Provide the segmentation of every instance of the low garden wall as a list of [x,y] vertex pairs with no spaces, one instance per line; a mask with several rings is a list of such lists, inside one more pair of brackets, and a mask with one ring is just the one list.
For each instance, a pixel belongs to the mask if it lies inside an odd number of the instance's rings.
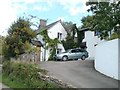
[[100,72],[106,75],[115,79],[120,80],[120,39],[113,39],[115,40],[108,41],[98,45],[95,47],[95,54],[96,52],[95,59],[95,69]]
[[12,60],[15,61],[17,60],[18,61],[23,61],[32,62],[36,62],[37,60],[37,54],[33,53],[25,53],[20,55],[16,58],[10,58],[11,62]]

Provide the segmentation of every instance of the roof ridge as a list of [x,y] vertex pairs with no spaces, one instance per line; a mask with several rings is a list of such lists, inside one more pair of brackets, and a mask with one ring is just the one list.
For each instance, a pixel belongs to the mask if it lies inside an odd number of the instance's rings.
[[56,23],[60,22],[61,24],[61,20],[58,20],[46,26],[45,29],[48,29],[55,25]]
[[[47,30],[54,26],[56,23],[60,22],[62,25],[61,20],[58,20],[54,22],[45,26],[44,29],[48,29]],[[40,33],[37,31],[41,29],[40,27],[39,29],[35,31],[38,33]]]
[[52,24],[54,24],[58,22],[61,22],[61,20],[58,20],[52,23],[47,25],[48,26]]

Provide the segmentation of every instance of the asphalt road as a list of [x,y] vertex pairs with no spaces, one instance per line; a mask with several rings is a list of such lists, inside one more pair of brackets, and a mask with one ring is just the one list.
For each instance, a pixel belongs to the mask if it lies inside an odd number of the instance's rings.
[[48,70],[48,73],[49,75],[54,77],[58,79],[63,81],[63,82],[71,85],[76,88],[118,88],[118,81],[104,75],[98,72],[94,69],[94,65],[92,60],[88,60],[82,61],[83,60],[80,60],[76,61],[64,61],[66,62],[59,61],[55,61],[41,62],[40,64],[40,68],[42,68]]

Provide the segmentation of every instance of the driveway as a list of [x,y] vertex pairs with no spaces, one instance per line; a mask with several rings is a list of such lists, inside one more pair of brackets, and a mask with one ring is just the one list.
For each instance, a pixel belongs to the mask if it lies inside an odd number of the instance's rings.
[[94,62],[93,60],[89,60],[81,61],[83,60],[79,60],[77,61],[64,61],[66,62],[58,61],[57,62],[55,61],[41,62],[40,64],[40,68],[42,68],[48,70],[48,73],[49,75],[61,80],[65,83],[69,84],[76,88],[118,88],[118,81],[108,77],[96,71],[94,67]]

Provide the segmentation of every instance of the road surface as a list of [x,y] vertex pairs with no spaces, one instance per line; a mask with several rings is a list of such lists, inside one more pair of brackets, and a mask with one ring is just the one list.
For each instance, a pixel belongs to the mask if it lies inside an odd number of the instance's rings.
[[94,69],[94,61],[90,60],[84,60],[86,61],[79,60],[77,61],[55,61],[41,62],[40,64],[40,68],[41,68],[45,69],[49,71],[48,73],[50,76],[54,76],[56,78],[61,80],[66,83],[71,85],[76,88],[118,88],[118,81],[104,75],[98,72]]

